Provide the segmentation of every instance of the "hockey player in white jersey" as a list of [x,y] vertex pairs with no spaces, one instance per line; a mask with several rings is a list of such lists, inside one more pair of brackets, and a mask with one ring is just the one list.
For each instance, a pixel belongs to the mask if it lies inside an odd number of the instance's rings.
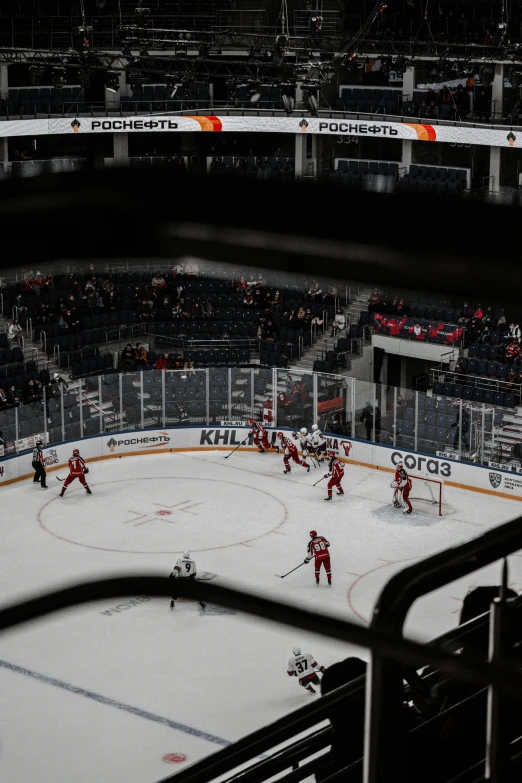
[[317,675],[317,671],[324,674],[325,666],[319,666],[313,657],[308,653],[302,654],[300,647],[293,647],[293,657],[289,659],[287,672],[289,676],[295,676],[299,679],[299,684],[312,694],[317,693],[312,684],[318,685],[320,681]]
[[[195,561],[191,557],[189,552],[184,552],[181,558],[178,559],[169,578],[174,579],[195,579],[197,574],[197,569]],[[170,608],[173,609],[175,606],[175,601],[179,598],[173,582],[173,588],[171,598]],[[206,608],[206,604],[199,600],[199,604],[203,610]]]
[[312,443],[317,461],[322,461],[326,459],[326,440],[323,435],[321,431],[319,430],[318,425],[314,423],[312,426]]
[[300,445],[300,449],[304,459],[314,453],[312,438],[307,429],[303,427],[299,432],[294,432],[292,435],[293,439],[298,441]]

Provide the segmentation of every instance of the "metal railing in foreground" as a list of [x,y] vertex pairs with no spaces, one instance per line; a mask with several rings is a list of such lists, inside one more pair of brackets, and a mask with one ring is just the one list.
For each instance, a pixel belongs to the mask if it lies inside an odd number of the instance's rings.
[[[403,747],[401,711],[403,703],[402,672],[405,665],[416,669],[430,664],[458,680],[487,686],[500,698],[522,699],[522,678],[517,666],[505,659],[488,663],[468,655],[455,655],[443,649],[406,640],[401,635],[403,620],[413,599],[475,570],[522,547],[522,516],[452,550],[448,550],[403,571],[391,579],[382,592],[372,624],[369,628],[344,620],[316,613],[252,594],[202,582],[181,581],[178,588],[180,596],[214,603],[265,619],[281,623],[370,649],[372,662],[367,690],[367,740],[365,781],[380,783],[394,779],[407,780],[404,754],[398,751]],[[197,763],[176,778],[183,783],[205,783],[216,778],[325,719],[333,706],[343,702],[359,683],[353,681],[322,698],[311,707],[307,706],[257,731]],[[153,576],[128,576],[81,583],[0,609],[0,632],[65,608],[103,599],[131,595],[141,595],[171,597],[170,579]],[[502,722],[495,712],[489,722],[490,736],[494,738]],[[495,623],[496,636],[502,636],[501,624]]]

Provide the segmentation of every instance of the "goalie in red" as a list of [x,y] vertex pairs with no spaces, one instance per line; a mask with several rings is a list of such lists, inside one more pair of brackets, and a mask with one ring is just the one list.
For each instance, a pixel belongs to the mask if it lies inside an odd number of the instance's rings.
[[412,486],[412,482],[405,470],[402,462],[398,462],[396,466],[395,480],[392,484],[392,488],[394,488],[393,503],[394,507],[398,508],[402,505],[399,497],[402,496],[402,501],[407,507],[405,514],[409,514],[412,513],[412,506],[409,500],[409,496]]
[[310,467],[306,461],[299,458],[298,449],[296,445],[287,437],[282,432],[278,432],[276,437],[280,440],[281,444],[279,448],[283,450],[284,454],[283,458],[285,467],[284,473],[287,474],[291,472],[290,459],[292,459],[297,464],[306,468],[309,473]]
[[253,435],[254,445],[258,447],[259,453],[265,453],[265,451],[269,451],[271,447],[268,440],[268,431],[263,427],[261,423],[257,422],[252,418],[248,419],[251,430],[248,436]]
[[59,497],[63,497],[68,486],[77,478],[84,487],[87,493],[88,494],[92,494],[88,484],[85,479],[85,474],[89,473],[89,469],[86,465],[78,449],[74,449],[73,454],[68,463],[69,467],[69,474],[65,480]]
[[328,451],[327,455],[329,459],[329,470],[328,474],[325,474],[324,478],[330,478],[328,485],[328,496],[323,500],[328,501],[332,501],[332,493],[333,487],[337,487],[337,495],[345,495],[341,485],[341,481],[344,475],[344,465],[335,455],[335,451]]

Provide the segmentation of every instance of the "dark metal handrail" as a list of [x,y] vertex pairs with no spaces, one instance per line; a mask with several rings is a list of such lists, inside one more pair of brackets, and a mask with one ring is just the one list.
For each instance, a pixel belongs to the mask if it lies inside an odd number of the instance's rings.
[[[391,578],[382,590],[375,607],[370,627],[380,632],[402,635],[407,614],[415,601],[439,588],[497,561],[522,548],[522,527],[511,521],[485,533],[479,537],[456,547],[449,548],[402,570]],[[396,696],[402,692],[402,669],[379,654],[372,657],[366,703],[366,717],[367,729],[365,751],[365,759],[367,767],[365,780],[374,783],[387,778],[381,775],[392,767],[395,761],[405,764],[403,714],[400,700],[396,701]]]
[[[429,664],[436,666],[449,675],[468,682],[488,685],[493,684],[503,693],[515,699],[522,699],[522,678],[516,667],[506,662],[502,664],[488,663],[469,657],[460,657],[436,648],[410,641],[372,626],[368,628],[355,623],[316,613],[252,594],[200,581],[182,580],[177,588],[180,596],[214,603],[232,608],[242,612],[368,648],[375,654],[386,656],[400,667],[407,665],[417,668]],[[257,731],[194,765],[178,777],[186,783],[204,783],[284,741],[297,733],[326,718],[332,706],[344,699],[358,684],[354,681],[330,693],[310,707],[306,706],[293,714],[291,722],[287,717]],[[128,595],[141,595],[170,597],[172,589],[170,579],[153,576],[127,576],[81,583],[0,609],[0,632],[74,605],[81,605],[94,601]],[[502,542],[513,539],[515,530],[522,538],[522,518],[518,518],[500,528]],[[383,781],[393,777],[393,767],[389,764]],[[495,530],[489,535],[495,538]],[[402,692],[399,701],[402,706]]]

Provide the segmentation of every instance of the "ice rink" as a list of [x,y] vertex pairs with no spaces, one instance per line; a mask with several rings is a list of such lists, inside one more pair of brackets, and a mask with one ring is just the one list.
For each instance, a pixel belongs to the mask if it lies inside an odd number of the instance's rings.
[[[47,493],[27,481],[0,489],[0,585],[5,603],[81,579],[141,570],[168,576],[180,552],[190,550],[200,570],[216,573],[216,581],[367,623],[379,591],[394,572],[423,557],[476,536],[522,512],[519,502],[446,487],[445,499],[454,512],[441,518],[420,511],[408,516],[391,507],[390,473],[347,465],[344,480],[345,496],[324,504],[326,482],[311,487],[326,470],[294,467],[290,476],[283,475],[282,456],[239,451],[225,461],[223,451],[145,455],[90,463],[91,497],[75,482],[62,500],[58,496],[65,470],[49,473]],[[153,783],[313,699],[285,671],[293,646],[298,645],[326,666],[353,653],[365,657],[364,651],[209,606],[204,614],[196,603],[180,600],[172,612],[167,601],[138,596],[133,600],[106,602],[64,612],[0,636],[0,779],[8,783],[61,782]],[[498,583],[500,568],[499,564],[417,602],[407,621],[408,636],[426,641],[457,625],[462,600],[473,585]],[[311,528],[331,541],[333,588],[328,588],[323,572],[320,587],[315,586],[312,562],[284,579],[277,578],[304,560]],[[512,588],[522,592],[522,562],[519,554],[510,557],[510,580]]]

